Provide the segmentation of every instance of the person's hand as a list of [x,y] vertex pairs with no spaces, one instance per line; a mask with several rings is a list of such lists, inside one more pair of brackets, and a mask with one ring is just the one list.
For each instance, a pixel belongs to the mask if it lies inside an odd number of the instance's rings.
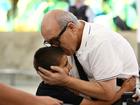
[[140,100],[140,96],[139,96],[136,94],[135,93],[132,97],[134,102],[139,102]]
[[140,91],[137,87],[136,90],[135,94],[132,96],[134,102],[139,102],[140,100]]
[[37,96],[38,99],[41,100],[41,104],[39,105],[62,105],[63,103],[63,102],[57,99],[47,96]]
[[133,91],[136,85],[136,77],[133,76],[129,78],[130,79],[125,80],[121,87],[121,89],[124,89],[126,91]]
[[50,85],[54,85],[65,86],[65,85],[68,81],[69,76],[68,75],[63,69],[57,66],[51,66],[51,69],[53,70],[45,70],[44,68],[40,67],[39,66],[39,70],[38,73],[45,82],[46,83]]

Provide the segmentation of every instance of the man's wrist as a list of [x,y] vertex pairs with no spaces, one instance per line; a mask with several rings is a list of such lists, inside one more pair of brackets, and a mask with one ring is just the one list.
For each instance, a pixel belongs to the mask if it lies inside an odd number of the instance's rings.
[[65,79],[64,85],[63,83],[62,85],[69,88],[70,84],[71,86],[71,81],[73,77],[69,76],[68,75]]

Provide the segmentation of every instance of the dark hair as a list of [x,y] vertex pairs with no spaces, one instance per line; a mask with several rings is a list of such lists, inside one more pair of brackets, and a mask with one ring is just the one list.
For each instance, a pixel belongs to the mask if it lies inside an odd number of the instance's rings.
[[50,66],[55,65],[59,66],[60,64],[60,60],[62,57],[63,55],[64,57],[64,53],[62,49],[55,47],[41,47],[43,48],[39,48],[35,53],[34,58],[34,63],[33,61],[34,67],[37,71],[38,69],[38,67],[42,67],[48,70],[50,70]]

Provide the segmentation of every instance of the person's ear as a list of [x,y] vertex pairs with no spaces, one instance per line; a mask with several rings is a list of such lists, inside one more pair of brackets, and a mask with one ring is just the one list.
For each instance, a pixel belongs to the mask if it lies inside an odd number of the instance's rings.
[[76,25],[72,22],[69,22],[67,27],[74,32],[75,32],[77,28],[76,29]]

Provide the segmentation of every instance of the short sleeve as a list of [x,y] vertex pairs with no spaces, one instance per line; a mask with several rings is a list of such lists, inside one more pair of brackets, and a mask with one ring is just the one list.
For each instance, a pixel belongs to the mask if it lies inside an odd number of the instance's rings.
[[122,63],[117,52],[115,52],[115,50],[113,49],[115,49],[109,41],[106,40],[104,41],[97,46],[90,52],[89,57],[89,61],[91,66],[90,68],[92,71],[93,75],[96,81],[97,80],[107,80],[111,78],[115,77],[121,73],[122,71]]

